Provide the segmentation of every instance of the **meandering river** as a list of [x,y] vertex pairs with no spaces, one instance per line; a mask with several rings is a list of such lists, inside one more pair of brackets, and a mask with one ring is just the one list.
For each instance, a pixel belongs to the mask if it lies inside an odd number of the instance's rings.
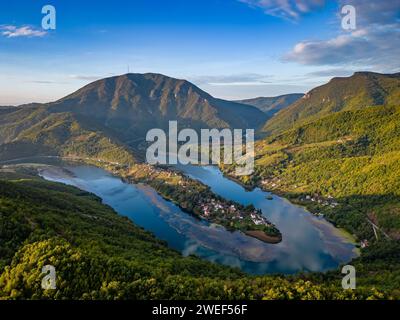
[[133,185],[125,183],[119,178],[102,169],[90,166],[61,163],[56,166],[43,168],[40,173],[45,179],[75,186],[93,193],[102,198],[104,203],[109,205],[118,213],[128,217],[136,224],[151,232],[157,237],[167,242],[170,247],[179,251],[184,255],[194,254],[210,261],[240,268],[244,271],[252,274],[281,273],[289,274],[301,271],[323,271],[337,267],[341,263],[347,262],[357,255],[355,247],[351,240],[325,220],[314,216],[302,208],[294,205],[282,198],[274,195],[272,201],[265,198],[271,194],[258,189],[247,191],[238,184],[224,177],[217,167],[183,166],[179,167],[185,174],[206,184],[217,194],[246,205],[251,203],[257,208],[261,209],[264,215],[280,229],[283,235],[283,241],[278,244],[268,244],[238,232],[230,232],[221,227],[201,221],[184,212],[177,206],[161,197],[150,187],[140,184]]

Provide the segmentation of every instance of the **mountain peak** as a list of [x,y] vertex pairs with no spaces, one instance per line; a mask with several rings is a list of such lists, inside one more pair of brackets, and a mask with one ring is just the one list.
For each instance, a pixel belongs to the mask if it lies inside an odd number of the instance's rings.
[[230,127],[239,129],[256,128],[263,124],[266,119],[265,115],[254,107],[238,103],[218,99],[213,97],[188,81],[174,78],[156,73],[128,73],[94,81],[73,93],[51,104],[48,108],[53,112],[71,112],[95,119],[104,125],[116,128],[127,135],[143,136],[150,128],[166,128],[169,120],[177,120],[183,127],[192,127],[196,129],[205,128],[223,128]]

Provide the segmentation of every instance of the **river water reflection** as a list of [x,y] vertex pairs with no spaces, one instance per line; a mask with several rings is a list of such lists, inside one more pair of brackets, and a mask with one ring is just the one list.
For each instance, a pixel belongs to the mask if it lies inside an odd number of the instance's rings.
[[323,219],[315,217],[303,209],[290,203],[286,200],[274,195],[272,201],[265,198],[270,194],[257,189],[249,192],[238,184],[224,177],[217,167],[200,167],[190,166],[178,167],[188,175],[210,186],[214,192],[224,197],[246,205],[251,203],[262,211],[283,233],[283,241],[278,244],[267,244],[238,232],[230,232],[221,227],[201,221],[184,212],[177,206],[161,197],[150,187],[140,184],[135,185],[127,184],[104,170],[92,166],[64,164],[41,169],[41,175],[48,180],[70,184],[98,195],[119,214],[129,217],[136,224],[153,233],[157,237],[167,242],[169,246],[181,252],[185,255],[193,254],[214,262],[241,268],[243,271],[254,274],[275,273],[292,273],[300,271],[321,271],[332,269],[356,256],[354,245],[334,227]]

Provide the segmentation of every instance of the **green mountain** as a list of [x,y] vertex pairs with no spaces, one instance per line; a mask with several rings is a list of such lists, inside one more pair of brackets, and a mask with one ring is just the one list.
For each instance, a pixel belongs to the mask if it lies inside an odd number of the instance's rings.
[[180,127],[205,128],[258,128],[263,124],[266,118],[262,112],[250,106],[214,98],[187,81],[170,78],[161,74],[128,74],[96,81],[58,101],[46,104],[30,104],[17,107],[0,107],[0,160],[4,160],[34,155],[58,155],[96,158],[116,162],[130,163],[135,161],[136,147],[143,141],[148,130],[154,128],[167,129],[169,120],[177,120]]
[[46,105],[38,107],[20,107],[10,108],[3,112],[0,121],[0,161],[35,156],[66,156],[83,158],[87,157],[100,159],[113,162],[133,163],[136,161],[133,150],[121,142],[112,130],[101,125],[89,118],[68,112],[58,113],[51,113]]
[[328,83],[314,89],[307,93],[304,97],[288,107],[279,112],[276,116],[267,121],[263,129],[264,132],[271,134],[283,131],[297,125],[303,124],[333,113],[344,111],[362,109],[369,106],[392,105],[396,105],[400,99],[400,73],[392,74],[383,74],[368,72],[356,72],[352,77],[346,77],[334,78]]
[[260,97],[249,99],[239,100],[235,102],[251,105],[257,108],[262,111],[270,118],[276,114],[276,113],[292,104],[304,96],[304,94],[299,93],[290,94],[282,95],[274,97]]
[[177,120],[182,127],[191,127],[196,129],[205,128],[256,128],[262,125],[266,118],[260,111],[253,107],[246,105],[214,98],[186,80],[175,79],[159,74],[148,73],[146,74],[129,74],[103,79],[92,83],[64,98],[49,105],[50,112],[70,112],[91,117],[97,120],[101,124],[119,132],[121,136],[131,139],[135,137],[144,137],[148,130],[154,128],[167,128],[169,120]]
[[[400,239],[400,106],[383,106],[365,107],[359,110],[341,111],[268,137],[256,143],[255,173],[244,182],[251,184],[258,184],[269,190],[281,193],[302,205],[308,206],[312,212],[322,213],[333,222],[347,229],[359,239],[375,240],[371,221],[381,228],[380,238],[388,237],[396,242]],[[305,201],[307,196],[321,201],[319,202]],[[339,203],[333,208],[325,203]]]
[[[336,225],[350,231],[359,241],[368,240],[370,247],[378,248],[399,244],[400,236],[400,74],[387,75],[361,72],[347,78],[334,78],[326,85],[313,89],[303,98],[280,112],[266,123],[267,136],[257,142],[255,149],[256,157],[254,175],[242,178],[243,182],[251,186],[258,186],[283,195],[293,202],[306,207],[313,213],[324,216]],[[224,167],[225,173],[230,174],[234,166]],[[374,232],[373,223],[376,228]]]
[[[357,272],[367,272],[370,285],[377,286],[392,283],[399,287],[400,283],[400,275],[397,267],[400,263],[400,256],[391,254],[392,248],[400,247],[400,106],[375,106],[333,113],[288,130],[272,135],[257,142],[255,148],[256,157],[254,174],[241,180],[252,187],[257,186],[288,198],[291,202],[305,207],[311,212],[325,218],[340,228],[344,228],[367,247],[361,249],[361,258],[365,263],[360,267],[355,260],[349,263],[356,266]],[[234,167],[228,167],[223,169],[228,176]],[[392,257],[390,263],[383,262],[388,255]],[[371,251],[375,258],[370,260]],[[382,272],[377,271],[379,264]]]

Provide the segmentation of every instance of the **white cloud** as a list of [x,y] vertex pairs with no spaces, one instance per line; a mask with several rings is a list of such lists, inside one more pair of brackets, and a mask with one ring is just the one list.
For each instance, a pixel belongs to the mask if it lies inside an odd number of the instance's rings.
[[[308,73],[304,76],[314,78],[316,77],[321,78],[345,77],[351,76],[354,72],[358,71],[350,68],[335,68],[325,69],[326,68]],[[363,70],[366,71],[368,70]]]
[[354,6],[356,10],[357,20],[357,24],[361,25],[365,27],[372,24],[390,24],[396,21],[399,22],[400,16],[400,2],[395,0],[367,0],[369,1],[361,0],[338,0],[339,7],[343,7],[345,5],[350,5]]
[[77,80],[92,81],[98,80],[104,78],[104,76],[88,75],[69,75],[69,78]]
[[397,71],[400,67],[400,62],[398,58],[400,55],[400,24],[394,24],[396,25],[376,26],[359,30],[353,33],[339,35],[332,39],[317,41],[303,41],[295,45],[292,51],[285,56],[283,60],[296,62],[306,65],[353,65],[364,66],[381,70],[389,71],[392,69]]
[[[400,2],[396,1],[392,1],[371,0],[367,2],[359,0],[344,0],[339,2],[339,5],[346,4],[354,5],[356,9],[357,25],[357,29],[351,32],[345,31],[339,28],[336,36],[330,39],[324,40],[302,41],[296,44],[290,52],[283,57],[285,61],[297,62],[304,65],[330,65],[355,67],[383,72],[396,72],[400,70],[400,61],[398,58],[400,55]],[[337,25],[340,26],[340,20]]]
[[194,77],[189,77],[189,80],[199,85],[207,84],[215,86],[230,86],[241,85],[239,86],[248,85],[264,85],[271,82],[267,80],[272,76],[253,73],[244,73],[246,74],[223,75],[200,76]]
[[19,27],[12,25],[2,25],[4,26],[0,26],[0,30],[1,34],[2,35],[8,38],[25,37],[41,37],[47,34],[47,32],[43,30],[39,30],[32,28],[34,27],[26,26]]
[[325,5],[325,0],[238,0],[241,2],[248,4],[249,6],[263,9],[266,14],[289,20],[297,20],[300,16],[310,12],[321,7]]

